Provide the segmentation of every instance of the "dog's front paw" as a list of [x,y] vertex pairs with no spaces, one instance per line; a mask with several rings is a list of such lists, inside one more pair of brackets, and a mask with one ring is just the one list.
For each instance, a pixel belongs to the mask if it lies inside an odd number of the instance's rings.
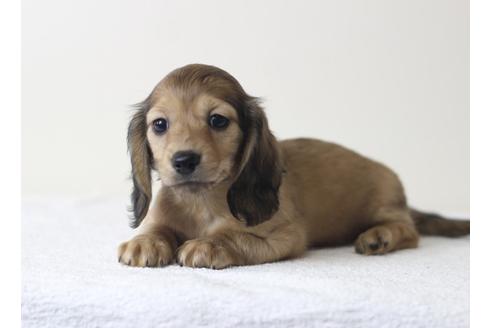
[[211,238],[205,238],[203,239],[195,239],[187,241],[178,249],[177,261],[181,265],[192,267],[202,267],[216,269],[220,269],[239,264],[236,259],[237,257],[233,255],[233,252],[221,243]]
[[154,235],[148,234],[143,234],[137,236],[130,240],[121,244],[118,249],[118,258],[119,262],[130,266],[147,267],[165,266],[166,265],[173,261],[173,251],[168,242]]

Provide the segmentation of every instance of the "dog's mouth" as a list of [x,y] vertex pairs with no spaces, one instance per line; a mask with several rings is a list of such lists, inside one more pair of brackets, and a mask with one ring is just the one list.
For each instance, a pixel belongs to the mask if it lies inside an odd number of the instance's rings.
[[205,189],[209,189],[213,187],[216,183],[213,181],[202,181],[188,180],[190,181],[185,181],[179,182],[173,185],[172,187],[174,188],[183,189],[191,191],[197,191]]
[[159,178],[167,187],[172,188],[178,191],[183,192],[198,192],[208,190],[213,188],[225,181],[229,179],[229,175],[228,175],[221,171],[220,174],[216,174],[208,177],[208,178],[195,176],[183,177],[175,176],[171,178],[167,178],[163,179]]
[[210,186],[216,183],[212,182],[202,181],[184,181],[176,184],[175,186],[192,186],[203,187]]

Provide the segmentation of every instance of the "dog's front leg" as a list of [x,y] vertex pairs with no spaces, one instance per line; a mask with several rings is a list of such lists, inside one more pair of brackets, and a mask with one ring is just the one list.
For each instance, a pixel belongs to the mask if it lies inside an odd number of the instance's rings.
[[175,253],[177,246],[177,241],[175,236],[171,229],[160,226],[146,229],[143,233],[137,235],[130,240],[121,244],[118,249],[118,258],[119,262],[130,266],[149,267],[163,266],[173,262]]
[[178,250],[177,260],[179,264],[192,267],[203,267],[215,269],[220,269],[231,266],[240,265],[249,265],[277,261],[283,259],[300,255],[306,249],[306,240],[304,231],[299,227],[291,223],[286,223],[267,229],[250,229],[246,228],[242,230],[224,229],[216,232],[209,236],[201,238],[190,240],[184,243]]

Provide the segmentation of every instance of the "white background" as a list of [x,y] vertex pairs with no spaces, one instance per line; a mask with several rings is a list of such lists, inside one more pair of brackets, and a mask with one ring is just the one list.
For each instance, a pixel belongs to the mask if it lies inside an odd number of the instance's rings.
[[129,192],[129,160],[125,149],[126,126],[131,113],[129,105],[144,99],[158,81],[169,71],[184,64],[197,62],[218,65],[233,74],[250,94],[263,97],[272,129],[279,138],[309,136],[335,141],[385,163],[397,171],[404,182],[411,205],[427,209],[466,214],[469,210],[469,16],[468,1],[449,0],[239,1],[51,1],[23,0],[22,133],[22,186],[24,195],[63,195],[82,196],[125,194]]

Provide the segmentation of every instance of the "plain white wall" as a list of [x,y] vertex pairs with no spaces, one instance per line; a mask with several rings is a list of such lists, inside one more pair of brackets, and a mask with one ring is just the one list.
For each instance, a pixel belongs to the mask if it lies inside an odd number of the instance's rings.
[[126,151],[126,127],[131,113],[129,105],[144,99],[158,81],[170,70],[189,63],[208,63],[224,68],[236,77],[250,94],[263,97],[272,129],[279,138],[309,136],[335,141],[385,163],[397,171],[404,182],[410,202],[422,208],[461,213],[469,212],[469,3],[463,0],[446,0],[232,1],[111,1],[23,0],[23,111],[22,115],[23,169],[23,195],[50,194],[78,196],[128,194],[129,160]]

